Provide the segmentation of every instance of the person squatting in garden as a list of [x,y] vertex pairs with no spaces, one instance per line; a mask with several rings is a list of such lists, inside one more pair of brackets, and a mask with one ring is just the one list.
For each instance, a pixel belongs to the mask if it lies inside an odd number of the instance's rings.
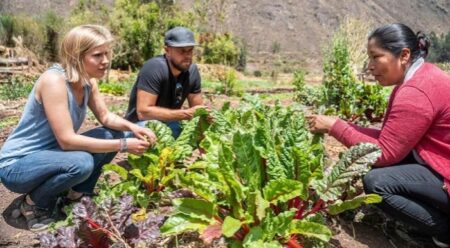
[[[100,92],[96,80],[104,76],[110,64],[112,36],[105,27],[94,25],[84,25],[73,28],[65,35],[60,48],[60,56],[61,64],[55,64],[42,74],[35,84],[29,96],[19,123],[4,144],[0,152],[0,178],[5,187],[14,192],[27,194],[20,206],[20,212],[26,219],[30,230],[45,229],[48,223],[54,221],[52,213],[59,195],[68,192],[66,196],[69,201],[76,201],[86,194],[92,194],[103,164],[110,162],[118,151],[142,154],[157,139],[152,131],[132,123],[108,111]],[[103,127],[98,127],[81,134],[76,134],[85,118],[87,107],[89,107]],[[138,138],[124,138],[123,131],[130,131]]]
[[[192,63],[194,48],[197,44],[192,31],[183,27],[175,27],[165,33],[165,54],[154,57],[146,61],[139,73],[131,92],[127,113],[125,118],[130,121],[139,123],[139,125],[145,125],[146,120],[159,120],[164,122],[171,128],[173,136],[177,138],[181,132],[180,120],[188,120],[192,118],[196,109],[201,108],[205,108],[201,92],[201,79],[200,74],[196,65]],[[183,104],[186,99],[188,100],[189,108],[182,109]]]
[[394,218],[419,229],[423,233],[432,236],[433,241],[440,247],[450,247],[449,217],[450,211],[449,193],[450,175],[450,76],[434,65],[423,61],[427,54],[430,43],[427,37],[420,33],[416,34],[408,27],[402,24],[392,24],[375,29],[369,36],[367,49],[369,58],[368,69],[381,86],[395,86],[391,94],[381,130],[360,127],[337,118],[323,115],[313,115],[308,118],[310,130],[317,133],[328,133],[346,146],[349,147],[361,142],[374,143],[381,148],[382,154],[370,172],[363,179],[365,192],[379,194],[384,199],[379,205],[381,209]]

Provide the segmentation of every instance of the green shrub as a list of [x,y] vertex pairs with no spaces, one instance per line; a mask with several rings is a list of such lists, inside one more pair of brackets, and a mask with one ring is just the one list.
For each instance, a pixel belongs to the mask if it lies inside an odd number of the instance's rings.
[[281,45],[278,41],[274,41],[272,44],[271,49],[272,54],[275,54],[280,53],[281,49]]
[[119,81],[105,82],[101,81],[99,84],[99,89],[101,93],[111,94],[117,96],[123,96],[129,94],[133,85],[133,81]]
[[[19,16],[10,16],[6,15],[0,17],[0,41],[7,46],[12,47],[16,45],[21,45],[29,49],[40,56],[43,56],[45,53],[45,44],[47,40],[46,33],[44,27],[37,19],[27,16],[17,15]],[[13,41],[15,37],[16,41]],[[15,43],[19,42],[18,44]]]
[[[19,15],[15,16],[4,15],[0,16],[0,43],[10,47],[13,47],[17,45],[22,45],[36,54],[42,60],[47,59],[51,61],[56,61],[58,46],[58,38],[62,27],[63,19],[57,16],[54,12],[50,11],[42,17],[32,17]],[[14,37],[22,44],[15,44]]]
[[429,52],[428,59],[433,62],[437,62],[441,63],[450,61],[450,33],[449,31],[446,35],[442,34],[439,36],[433,32],[429,35],[431,42],[431,46],[429,50]]
[[448,73],[450,73],[450,62],[445,62],[447,63],[437,63],[437,66]]
[[116,0],[111,13],[103,4],[95,0],[82,0],[71,14],[68,21],[67,29],[78,25],[90,23],[98,23],[108,27],[115,36],[114,51],[114,58],[111,65],[115,68],[128,69],[133,69],[140,68],[146,60],[162,52],[164,34],[167,30],[176,26],[191,26],[188,16],[186,15],[175,6],[173,1]]
[[323,71],[324,72],[323,81],[323,90],[322,99],[316,107],[320,109],[325,109],[325,114],[335,114],[347,120],[364,122],[367,121],[380,121],[383,116],[387,103],[387,96],[382,87],[378,85],[366,84],[357,80],[351,68],[350,58],[348,48],[349,41],[344,37],[340,36],[335,36],[331,48],[325,55]]
[[308,106],[316,105],[320,103],[322,96],[322,91],[323,91],[322,87],[314,87],[305,85],[305,77],[307,74],[307,72],[303,70],[298,70],[294,72],[292,81],[291,82],[295,89],[294,96],[294,100]]
[[307,73],[307,72],[303,70],[299,70],[293,73],[293,79],[291,82],[293,86],[294,84],[295,90],[295,94],[294,99],[299,102],[304,102],[305,98],[306,100],[305,89],[305,77]]
[[67,31],[74,27],[79,25],[92,24],[96,24],[103,25],[107,26],[109,18],[109,11],[106,6],[102,4],[96,0],[80,0],[78,4],[72,11],[69,17],[65,26],[66,31]]
[[373,30],[373,24],[371,21],[359,19],[352,17],[346,17],[341,24],[341,25],[335,35],[340,37],[346,40],[346,45],[349,55],[350,66],[355,74],[363,72],[365,64],[367,63],[367,50],[366,52],[368,30]]
[[13,76],[9,78],[8,77],[8,82],[4,84],[0,85],[0,99],[5,100],[14,100],[20,98],[27,97],[28,95],[31,91],[33,87],[32,81],[33,83],[35,80],[35,78],[23,76]]
[[17,116],[9,116],[0,120],[0,130],[4,130],[6,128],[17,125],[17,124],[19,121],[19,117]]
[[238,41],[234,39],[232,35],[228,33],[207,33],[201,35],[200,40],[200,44],[203,49],[201,53],[200,61],[204,63],[217,64],[221,64],[234,67],[245,67],[246,59],[246,51]]
[[41,20],[41,22],[44,27],[46,35],[46,41],[44,46],[45,52],[45,58],[49,61],[53,62],[58,61],[58,57],[59,41],[61,34],[64,22],[64,18],[60,17],[53,11],[50,11],[45,14]]
[[[199,23],[195,10],[191,11],[182,10],[173,0],[148,1],[144,0],[116,0],[112,9],[108,8],[98,0],[80,0],[78,4],[67,18],[58,17],[54,12],[50,11],[41,17],[14,16],[0,15],[0,43],[10,46],[14,45],[13,37],[21,36],[25,47],[37,54],[39,58],[51,61],[57,60],[58,43],[62,35],[75,26],[86,24],[99,24],[108,27],[115,37],[114,54],[112,64],[113,68],[130,69],[140,68],[146,60],[163,52],[163,46],[164,32],[176,26],[184,26],[190,28],[194,31],[206,30],[194,23]],[[213,33],[205,35],[207,38],[199,49],[200,61],[204,63],[222,64],[232,66],[239,70],[244,70],[247,62],[247,50],[243,42],[238,40],[228,33]],[[209,4],[216,6],[214,1],[208,1],[202,10],[207,15]]]
[[169,3],[162,5],[163,7],[154,2],[148,2],[144,3],[138,0],[117,0],[115,4],[111,19],[111,25],[112,32],[120,38],[116,40],[115,54],[115,58],[112,66],[126,69],[129,67],[134,68],[138,68],[148,59],[156,55],[161,53],[163,46],[163,38],[166,31],[176,26],[185,26],[189,27],[189,23],[185,16],[181,15],[181,11],[179,11]]
[[259,70],[255,70],[253,73],[254,76],[257,77],[261,77],[262,76],[262,72]]
[[225,74],[223,78],[220,78],[220,86],[216,88],[216,92],[230,96],[238,92],[236,90],[237,81],[237,77],[236,72],[234,69],[229,69]]
[[7,46],[13,46],[14,44],[12,38],[14,34],[14,17],[13,17],[9,15],[0,15],[0,44],[3,44]]
[[242,72],[245,71],[247,63],[247,55],[248,57],[247,45],[244,43],[239,43],[240,51],[238,58],[237,65],[236,64],[236,69]]
[[345,39],[338,37],[333,40],[332,49],[326,53],[324,61],[323,71],[324,75],[323,78],[324,92],[324,96],[323,103],[328,106],[335,105],[339,105],[340,99],[349,99],[349,94],[353,93],[346,90],[357,80],[353,73],[350,66],[350,61],[349,54]]

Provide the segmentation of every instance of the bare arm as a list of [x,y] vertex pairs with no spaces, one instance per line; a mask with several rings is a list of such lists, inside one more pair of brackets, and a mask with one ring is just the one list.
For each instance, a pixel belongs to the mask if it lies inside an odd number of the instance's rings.
[[137,138],[144,139],[146,135],[152,143],[156,140],[156,137],[152,131],[146,128],[140,127],[133,123],[128,121],[121,117],[109,111],[104,101],[102,96],[99,91],[98,85],[96,81],[92,81],[91,85],[92,89],[88,104],[90,108],[96,117],[102,125],[111,129],[115,130],[128,131],[132,131]]
[[[50,125],[58,142],[58,143],[63,150],[81,150],[98,153],[104,152],[119,151],[120,149],[120,140],[107,140],[88,137],[75,133],[73,127],[68,106],[68,98],[66,85],[63,76],[53,73],[45,73],[42,77],[37,88],[36,96],[41,100]],[[129,144],[130,152],[135,153],[142,153],[150,145],[146,141],[134,139],[129,139]]]
[[137,100],[136,107],[137,115],[139,120],[145,120],[154,119],[164,121],[170,121],[187,120],[192,118],[196,108],[182,109],[170,109],[156,106],[158,95],[157,95],[138,89],[137,94]]
[[101,95],[97,84],[95,81],[91,81],[91,87],[92,91],[89,100],[88,105],[99,122],[106,127],[116,130],[126,131],[127,130],[131,130],[134,124],[124,119],[113,113],[108,110],[102,96]]
[[187,98],[188,100],[189,106],[192,107],[204,104],[202,95],[201,93],[197,93],[195,94],[189,94]]

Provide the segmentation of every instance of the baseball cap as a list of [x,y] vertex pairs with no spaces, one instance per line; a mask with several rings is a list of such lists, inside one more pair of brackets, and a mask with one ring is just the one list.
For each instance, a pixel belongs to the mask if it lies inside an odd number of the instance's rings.
[[165,33],[165,37],[164,42],[166,46],[175,47],[181,47],[196,46],[198,45],[195,41],[193,32],[187,28],[183,27],[176,27],[172,29],[171,29]]

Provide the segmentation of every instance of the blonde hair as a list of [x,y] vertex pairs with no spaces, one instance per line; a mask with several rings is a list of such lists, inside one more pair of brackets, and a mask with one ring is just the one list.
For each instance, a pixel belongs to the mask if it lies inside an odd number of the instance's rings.
[[96,47],[111,43],[113,38],[109,30],[102,26],[98,25],[81,25],[70,30],[63,38],[60,49],[60,61],[63,67],[66,71],[67,80],[70,82],[77,82],[82,81],[83,83],[88,79],[84,68],[83,59],[87,52]]

